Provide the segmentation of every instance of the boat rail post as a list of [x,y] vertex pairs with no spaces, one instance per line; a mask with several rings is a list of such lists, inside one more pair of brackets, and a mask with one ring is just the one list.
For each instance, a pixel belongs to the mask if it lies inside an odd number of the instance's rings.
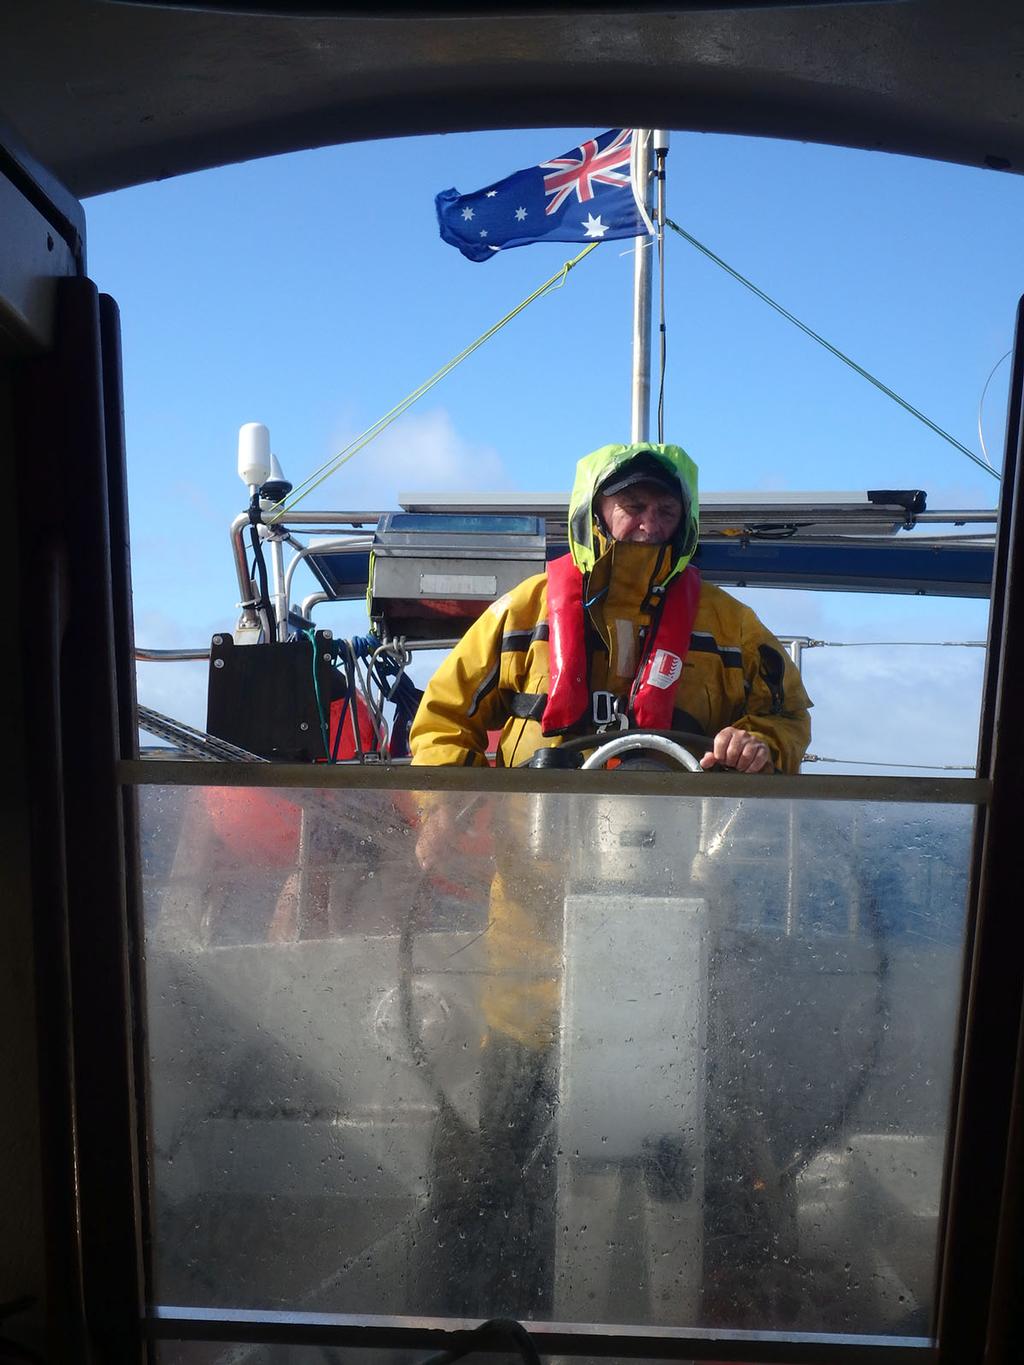
[[239,587],[241,616],[237,628],[248,630],[259,630],[260,621],[254,605],[255,592],[249,572],[247,556],[243,538],[245,530],[250,524],[248,514],[244,512],[236,516],[232,522],[230,530],[230,543]]
[[288,638],[288,626],[289,604],[284,565],[282,537],[276,533],[268,538],[271,555],[274,607],[276,618],[277,636],[278,642],[286,642]]

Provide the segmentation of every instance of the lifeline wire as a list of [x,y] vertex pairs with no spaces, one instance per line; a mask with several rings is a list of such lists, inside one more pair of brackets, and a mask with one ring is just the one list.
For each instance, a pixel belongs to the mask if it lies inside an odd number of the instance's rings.
[[932,764],[908,763],[900,761],[875,761],[838,758],[807,753],[800,762],[805,763],[836,763],[854,766],[895,767],[934,771],[976,771],[976,764],[957,765],[953,764]]
[[295,488],[287,501],[277,504],[264,515],[264,522],[276,521],[282,517],[362,449],[459,364],[522,312],[532,302],[563,285],[570,271],[601,243],[592,242],[501,319],[403,399],[334,457],[323,465]]
[[796,317],[672,220],[666,217],[665,223],[679,235],[794,325],[869,382],[996,479],[1001,482],[1000,473],[902,397]]
[[863,641],[843,641],[812,640],[802,642],[804,648],[825,647],[837,648],[879,646],[945,647],[961,647],[986,648],[987,642],[983,640],[941,641],[875,640]]

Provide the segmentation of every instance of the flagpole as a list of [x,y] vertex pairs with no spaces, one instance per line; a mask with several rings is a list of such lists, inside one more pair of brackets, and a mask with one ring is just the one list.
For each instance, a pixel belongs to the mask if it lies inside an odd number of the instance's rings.
[[654,179],[657,191],[657,238],[659,285],[659,374],[657,412],[658,443],[664,443],[664,405],[667,351],[667,341],[665,299],[665,261],[664,257],[665,239],[665,168],[669,145],[669,132],[665,130],[654,130],[652,142],[655,158]]
[[[647,442],[650,438],[651,316],[653,275],[650,242],[646,237],[637,237],[635,241],[633,307],[633,337],[631,391],[631,443]],[[634,135],[636,148],[635,177],[649,215],[653,205],[652,154],[652,130],[636,129]]]

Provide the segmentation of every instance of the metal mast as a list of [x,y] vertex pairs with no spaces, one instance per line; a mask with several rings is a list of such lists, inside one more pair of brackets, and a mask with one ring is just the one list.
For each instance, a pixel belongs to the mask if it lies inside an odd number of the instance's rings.
[[[645,238],[637,238],[635,251],[631,404],[631,443],[650,441],[651,363],[651,328],[653,281],[653,242]],[[664,281],[661,242],[664,208],[664,164],[668,146],[668,132],[661,130],[636,129],[634,135],[636,143],[636,179],[647,213],[656,223],[659,247],[661,360],[659,394],[664,381]],[[662,413],[659,400],[659,441],[663,440]],[[653,165],[655,151],[657,155],[657,171]],[[655,204],[655,184],[659,187]]]

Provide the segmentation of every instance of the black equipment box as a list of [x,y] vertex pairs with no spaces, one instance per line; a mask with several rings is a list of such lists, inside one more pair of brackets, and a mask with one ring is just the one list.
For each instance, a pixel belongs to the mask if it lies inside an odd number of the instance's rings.
[[[271,761],[304,763],[327,758],[313,677],[314,647],[307,638],[289,642],[236,646],[230,634],[222,633],[212,638],[208,688],[207,732]],[[343,683],[331,660],[331,636],[316,632],[316,666],[324,724],[329,728],[330,702],[343,694]]]

